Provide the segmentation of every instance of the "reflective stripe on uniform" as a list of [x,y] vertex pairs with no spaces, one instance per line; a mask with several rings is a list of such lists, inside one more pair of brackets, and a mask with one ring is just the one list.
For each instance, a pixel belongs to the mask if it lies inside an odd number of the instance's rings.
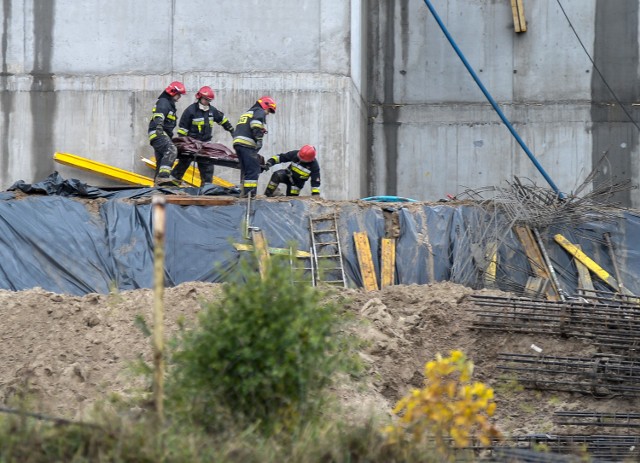
[[252,120],[250,124],[251,129],[258,128],[262,129],[266,126],[259,120]]
[[313,195],[315,193],[320,194],[320,188],[312,188],[311,191]]
[[300,189],[296,186],[292,185],[290,189],[290,194],[293,196],[298,196],[299,194]]
[[256,148],[257,145],[255,141],[251,138],[242,136],[237,136],[239,137],[234,137],[233,142],[233,144],[238,144],[249,147],[254,148]]
[[291,166],[292,171],[296,173],[300,176],[301,179],[307,179],[310,175],[310,170],[305,168],[298,164],[292,163]]
[[246,180],[243,182],[243,186],[246,188],[253,188],[257,187],[258,183],[257,180]]
[[176,121],[176,115],[171,113],[170,112],[167,116],[167,119]]
[[179,128],[177,131],[178,134],[181,135],[186,135],[184,136],[188,135],[188,131],[187,130],[183,128]]

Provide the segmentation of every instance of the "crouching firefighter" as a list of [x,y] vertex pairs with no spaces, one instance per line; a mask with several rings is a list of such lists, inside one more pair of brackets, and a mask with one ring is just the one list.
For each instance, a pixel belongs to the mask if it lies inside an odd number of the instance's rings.
[[150,144],[155,149],[156,169],[154,181],[156,185],[172,185],[177,183],[171,176],[171,172],[173,164],[177,156],[177,149],[171,139],[173,135],[173,131],[177,123],[177,114],[176,103],[186,91],[184,84],[175,80],[163,91],[154,105],[148,131]]
[[271,177],[265,191],[266,196],[271,197],[280,183],[287,184],[286,196],[299,196],[301,190],[304,186],[307,180],[311,179],[311,192],[312,196],[316,196],[320,195],[320,167],[316,157],[316,148],[310,145],[305,145],[299,150],[295,150],[273,156],[266,163],[267,170],[276,164],[290,162],[286,168],[275,171]]

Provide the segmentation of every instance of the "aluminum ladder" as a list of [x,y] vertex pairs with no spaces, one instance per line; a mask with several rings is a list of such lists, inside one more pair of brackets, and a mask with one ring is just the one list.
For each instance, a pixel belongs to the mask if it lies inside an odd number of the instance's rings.
[[310,217],[310,222],[312,265],[314,272],[312,280],[314,286],[317,286],[320,282],[335,285],[347,286],[344,269],[343,258],[338,229],[338,221],[336,213],[314,217]]

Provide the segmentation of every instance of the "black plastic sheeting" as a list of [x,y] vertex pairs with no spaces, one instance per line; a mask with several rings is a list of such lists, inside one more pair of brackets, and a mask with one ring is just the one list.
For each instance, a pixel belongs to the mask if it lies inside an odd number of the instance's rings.
[[[153,236],[151,203],[133,200],[150,197],[158,188],[122,188],[110,190],[93,187],[76,180],[65,180],[55,173],[41,183],[32,184],[18,182],[0,196],[0,289],[19,290],[40,287],[51,292],[79,295],[153,287]],[[270,247],[287,248],[293,243],[301,250],[310,250],[309,217],[337,213],[345,269],[349,287],[361,287],[362,280],[353,239],[353,232],[364,231],[368,234],[377,276],[380,282],[380,241],[394,229],[396,239],[396,283],[401,284],[426,284],[446,280],[476,288],[483,287],[487,244],[499,237],[497,287],[509,291],[522,288],[533,273],[520,243],[507,222],[473,203],[381,203],[358,201],[335,202],[298,199],[284,200],[257,199],[252,201],[251,225],[261,228]],[[219,206],[183,206],[167,204],[166,215],[165,285],[172,286],[188,281],[223,282],[228,271],[235,268],[246,253],[235,249],[232,243],[245,243],[244,234],[247,200],[239,199],[234,204]],[[640,215],[624,211],[616,220],[600,221],[597,216],[574,229],[551,229],[541,231],[545,245],[564,290],[569,294],[576,293],[577,272],[571,256],[552,240],[554,233],[562,233],[614,276],[613,264],[602,237],[604,232],[610,232],[624,285],[635,294],[640,294],[640,284],[635,277],[640,271]],[[192,195],[235,195],[238,191],[211,186],[204,189],[193,188],[180,190]],[[597,289],[608,289],[594,278]],[[160,189],[167,194],[175,193],[170,189]]]

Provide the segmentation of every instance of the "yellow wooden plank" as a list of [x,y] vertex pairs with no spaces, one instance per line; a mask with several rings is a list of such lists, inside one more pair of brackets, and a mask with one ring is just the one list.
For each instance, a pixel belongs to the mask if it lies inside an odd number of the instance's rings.
[[266,277],[269,261],[269,256],[267,243],[263,233],[261,230],[252,230],[252,240],[256,249],[258,258],[258,264],[260,273],[263,279]]
[[379,290],[377,280],[373,263],[371,250],[367,233],[365,232],[353,232],[354,240],[356,248],[358,260],[363,280],[364,288],[368,291]]
[[[201,185],[201,180],[199,170],[191,164],[190,165],[185,172],[182,180],[187,183],[193,186],[200,187]],[[223,179],[215,176],[212,177],[213,184],[227,188],[233,188],[236,186],[234,184]],[[155,160],[150,159],[142,157],[141,159],[145,165],[155,170],[156,164]]]
[[[291,255],[291,249],[276,248],[270,247],[268,249],[269,254],[276,255]],[[253,245],[241,243],[233,243],[234,248],[239,251],[252,251],[255,249]],[[310,252],[296,250],[295,257],[302,258],[311,258],[312,256]]]
[[626,295],[635,296],[624,287],[620,287],[616,279],[594,261],[576,246],[560,234],[556,234],[553,239],[564,248],[568,252],[587,267],[592,272],[616,291]]
[[554,287],[552,278],[546,266],[541,252],[533,236],[532,232],[528,227],[516,226],[514,229],[524,249],[533,271],[540,278],[549,280],[551,284],[547,285],[547,290],[546,294],[548,300],[560,300],[560,298],[556,288]]
[[104,176],[111,179],[134,185],[149,186],[155,185],[153,179],[142,175],[95,161],[74,154],[56,152],[53,157],[56,162]]
[[382,238],[381,243],[381,288],[387,287],[395,284],[395,275],[396,253],[396,240],[393,238]]

